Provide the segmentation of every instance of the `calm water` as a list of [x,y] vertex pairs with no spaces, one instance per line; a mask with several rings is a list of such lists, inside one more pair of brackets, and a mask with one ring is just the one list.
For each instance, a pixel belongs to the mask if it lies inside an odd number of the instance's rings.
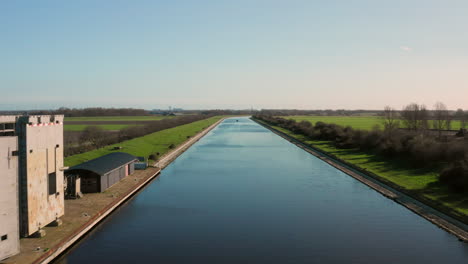
[[64,263],[406,263],[468,263],[468,245],[459,242],[456,238],[348,176],[307,153],[246,118],[226,120],[164,170],[161,176],[61,260]]

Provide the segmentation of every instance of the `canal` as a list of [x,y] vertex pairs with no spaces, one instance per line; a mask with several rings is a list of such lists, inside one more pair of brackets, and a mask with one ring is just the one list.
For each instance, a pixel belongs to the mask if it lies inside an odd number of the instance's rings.
[[304,151],[247,118],[227,119],[166,168],[160,176],[138,195],[112,215],[109,219],[56,263],[398,263],[468,263],[468,245],[460,242],[456,238],[403,207]]

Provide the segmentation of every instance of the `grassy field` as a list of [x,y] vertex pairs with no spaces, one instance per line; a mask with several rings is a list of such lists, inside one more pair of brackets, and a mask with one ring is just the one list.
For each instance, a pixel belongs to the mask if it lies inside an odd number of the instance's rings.
[[[94,125],[101,128],[105,130],[120,130],[128,127],[131,125],[127,125],[112,124],[108,125]],[[87,127],[91,125],[89,125],[64,125],[64,130],[67,131],[82,131]]]
[[172,143],[177,146],[187,140],[187,136],[192,136],[224,117],[222,116],[217,116],[207,119],[198,121],[188,124],[169,129],[164,130],[141,137],[130,140],[88,152],[68,157],[65,158],[65,166],[73,166],[92,159],[114,152],[112,149],[117,146],[123,147],[120,151],[137,156],[142,156],[147,157],[151,154],[158,152],[162,155],[169,151],[169,147]]
[[150,116],[110,116],[88,117],[66,117],[64,121],[95,121],[153,121],[160,120],[168,118],[172,118],[175,116],[169,116],[154,115]]
[[[142,125],[146,122],[156,121],[169,118],[173,118],[175,116],[169,116],[154,115],[150,116],[112,116],[90,117],[66,117],[65,120],[64,131],[82,131],[88,126],[97,126],[105,130],[120,130],[127,127],[131,126]],[[129,124],[129,122],[135,122],[134,124]],[[141,122],[138,125],[136,122]],[[96,122],[100,122],[97,125]],[[120,121],[123,124],[119,124]]]
[[[356,129],[369,130],[373,129],[374,126],[378,126],[383,127],[383,118],[376,116],[282,116],[282,118],[288,119],[292,119],[298,121],[308,121],[314,124],[319,121],[327,123],[331,123],[343,126],[350,126]],[[452,129],[457,130],[460,128],[460,121],[452,121]]]
[[345,161],[358,166],[383,178],[417,194],[436,201],[465,215],[468,215],[468,197],[463,194],[456,194],[452,193],[445,187],[440,185],[437,180],[440,168],[440,164],[424,169],[413,169],[406,161],[399,159],[389,159],[375,154],[371,152],[367,152],[356,149],[337,149],[331,142],[311,140],[301,135],[292,133],[288,130],[274,126],[273,127],[307,144],[309,144],[328,153],[332,154]]

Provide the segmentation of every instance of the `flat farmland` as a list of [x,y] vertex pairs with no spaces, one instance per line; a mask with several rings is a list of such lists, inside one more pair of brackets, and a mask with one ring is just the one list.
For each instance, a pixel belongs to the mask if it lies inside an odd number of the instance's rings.
[[138,126],[148,124],[148,123],[164,119],[173,118],[175,116],[168,116],[155,115],[151,116],[111,116],[89,117],[66,117],[64,121],[64,130],[69,131],[83,131],[86,127],[91,126],[96,126],[101,128],[105,130],[113,131],[117,131],[126,128],[130,126]]
[[66,117],[65,120],[66,122],[87,121],[154,121],[168,118],[172,118],[176,116],[173,116],[152,115],[150,116],[109,116],[87,117]]
[[[106,130],[115,131],[120,130],[126,128],[130,126],[135,126],[135,125],[115,124],[109,124],[101,125],[97,124],[99,125],[94,125]],[[65,124],[64,129],[64,130],[69,131],[83,131],[84,129],[93,124]]]
[[224,116],[216,116],[210,118],[179,126],[172,128],[159,131],[151,134],[108,146],[72,156],[66,157],[64,163],[68,166],[73,166],[92,159],[114,152],[114,147],[121,147],[120,151],[128,153],[137,156],[142,156],[147,157],[150,155],[158,152],[162,155],[169,151],[171,145],[177,146],[192,136],[221,119]]
[[[372,130],[376,125],[383,129],[383,118],[378,116],[280,116],[283,118],[288,119],[292,119],[298,122],[303,121],[310,121],[314,126],[316,122],[321,122],[335,124],[342,126],[351,126],[352,128],[364,130]],[[460,129],[460,121],[452,121],[452,130],[456,130]]]

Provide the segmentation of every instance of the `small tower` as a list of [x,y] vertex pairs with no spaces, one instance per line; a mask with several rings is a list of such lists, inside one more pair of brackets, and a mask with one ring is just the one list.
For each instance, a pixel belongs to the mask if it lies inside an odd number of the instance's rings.
[[46,235],[42,228],[48,225],[59,225],[61,222],[59,218],[64,215],[64,185],[63,160],[63,115],[41,115],[39,116],[19,116],[16,125],[16,132],[18,136],[19,164],[20,230],[21,236],[26,237],[33,235],[40,236]]

